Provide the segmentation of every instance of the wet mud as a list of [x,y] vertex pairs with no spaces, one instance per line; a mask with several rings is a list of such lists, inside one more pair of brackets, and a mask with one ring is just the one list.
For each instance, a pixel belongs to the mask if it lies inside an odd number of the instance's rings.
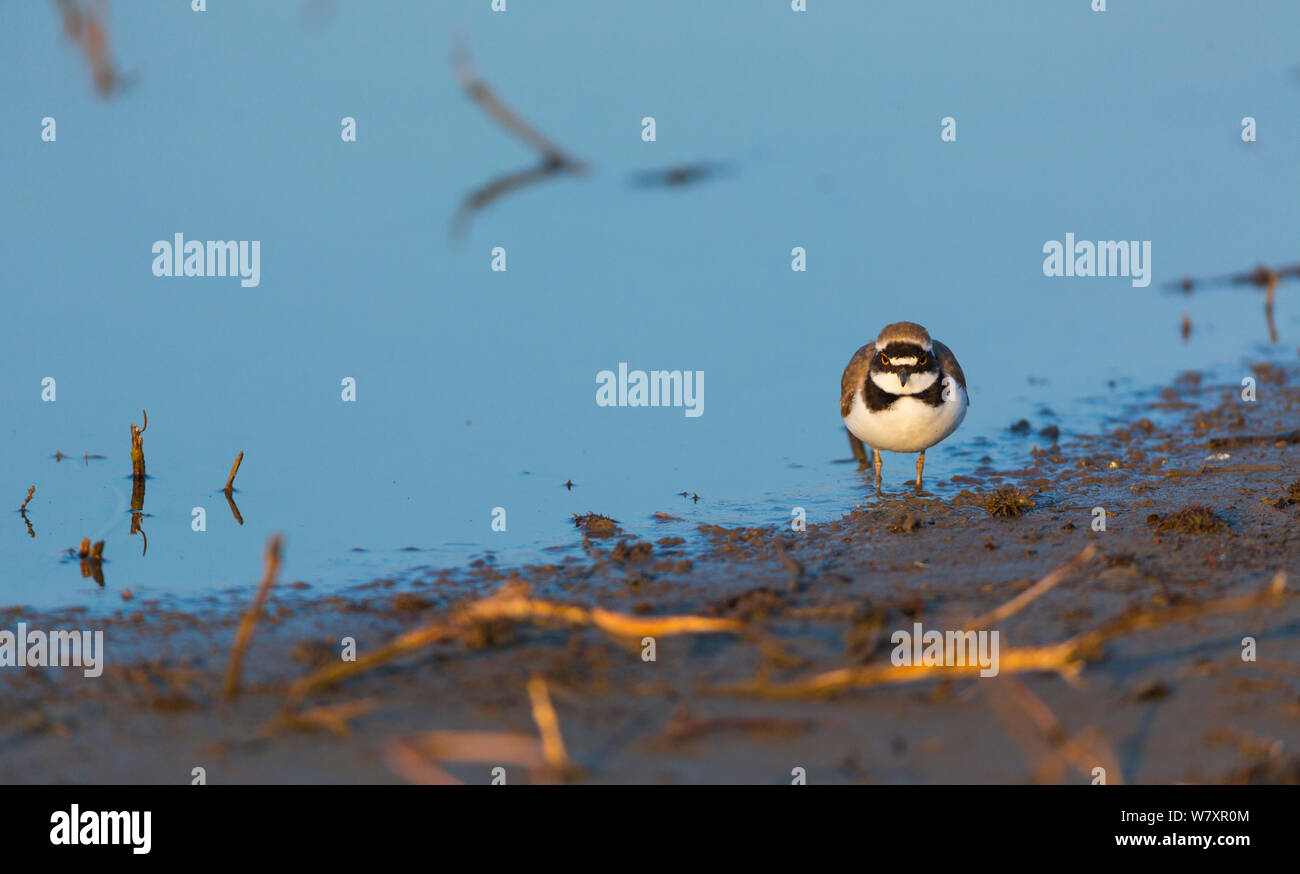
[[[1126,426],[1073,439],[1023,426],[1023,466],[1006,471],[980,466],[918,495],[898,471],[875,496],[870,473],[843,469],[862,484],[861,504],[828,524],[737,529],[705,525],[693,539],[657,536],[655,518],[616,521],[595,513],[574,518],[584,553],[545,565],[419,569],[335,594],[317,596],[308,580],[278,580],[243,652],[237,694],[222,694],[234,641],[253,589],[182,602],[133,599],[107,620],[75,610],[5,611],[0,628],[104,628],[104,675],[91,680],[75,669],[0,669],[0,781],[186,783],[200,767],[209,783],[358,782],[790,783],[1065,782],[1110,782],[1300,783],[1300,463],[1300,368],[1258,365],[1259,401],[1243,402],[1239,388],[1190,374],[1123,410]],[[997,629],[1002,670],[989,678],[968,670],[907,670],[891,664],[892,634],[916,625],[939,630]],[[355,641],[356,661],[343,661],[344,637]]]

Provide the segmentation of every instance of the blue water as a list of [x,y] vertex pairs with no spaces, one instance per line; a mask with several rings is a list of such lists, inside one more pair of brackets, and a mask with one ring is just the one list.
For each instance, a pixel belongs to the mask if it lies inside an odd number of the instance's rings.
[[[1184,297],[1160,293],[1161,281],[1299,260],[1296,143],[1300,141],[1299,6],[1291,2],[1114,2],[1105,14],[1075,2],[871,4],[814,0],[802,15],[783,2],[511,2],[503,15],[475,2],[253,3],[111,3],[111,54],[135,87],[103,100],[50,3],[0,3],[0,257],[4,287],[0,319],[0,507],[38,487],[29,510],[34,538],[16,513],[0,529],[0,604],[120,606],[119,596],[193,595],[255,581],[266,535],[286,533],[286,576],[328,588],[424,565],[453,565],[490,550],[502,561],[551,560],[578,541],[569,514],[602,511],[642,534],[682,533],[698,522],[785,523],[798,505],[816,523],[868,500],[837,418],[839,371],[890,320],[919,320],[958,354],[973,401],[963,428],[926,459],[930,483],[970,470],[984,454],[1014,465],[1028,447],[1004,431],[1016,419],[1086,431],[1107,405],[1080,403],[1159,383],[1182,370],[1294,354],[1300,333],[1300,284],[1280,289],[1277,344],[1270,344],[1253,288]],[[462,94],[449,61],[458,29],[492,88],[555,141],[593,167],[586,178],[560,176],[494,203],[454,242],[448,222],[468,190],[536,160]],[[1045,278],[1042,246],[1070,232],[1080,239],[1152,240],[1152,285],[1139,289],[1126,278]],[[178,233],[189,239],[260,240],[260,285],[244,289],[236,278],[155,278],[151,246]],[[619,366],[705,372],[704,412],[596,406],[596,373]],[[628,174],[687,160],[729,160],[730,173],[681,190],[634,188]],[[130,530],[129,429],[148,413],[145,546]],[[84,537],[106,540],[103,589],[60,556]],[[219,490],[240,450],[239,526]],[[885,475],[902,484],[913,458],[889,455]],[[1258,142],[1241,142],[1241,118],[1257,118]],[[357,119],[357,143],[340,141],[343,117]],[[957,119],[957,142],[940,141],[943,117]],[[41,141],[41,118],[56,118],[57,141]],[[657,142],[641,141],[643,116],[656,118]],[[792,248],[806,248],[807,272],[791,271]],[[42,378],[56,378],[57,401],[42,402]],[[1196,326],[1185,344],[1177,329],[1184,310]],[[343,378],[356,379],[356,403],[341,400]],[[193,507],[205,508],[207,531],[191,530]],[[506,531],[491,530],[493,507],[506,509]],[[496,246],[507,251],[505,272],[490,269]],[[654,511],[685,517],[685,523],[653,523]]]

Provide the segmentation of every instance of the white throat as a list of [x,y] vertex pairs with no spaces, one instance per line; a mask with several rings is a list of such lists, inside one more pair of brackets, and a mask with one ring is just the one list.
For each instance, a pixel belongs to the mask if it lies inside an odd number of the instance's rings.
[[910,375],[905,386],[900,381],[897,373],[886,371],[871,371],[870,377],[875,385],[882,390],[893,395],[909,395],[922,393],[932,387],[939,380],[939,374],[931,372],[919,373]]

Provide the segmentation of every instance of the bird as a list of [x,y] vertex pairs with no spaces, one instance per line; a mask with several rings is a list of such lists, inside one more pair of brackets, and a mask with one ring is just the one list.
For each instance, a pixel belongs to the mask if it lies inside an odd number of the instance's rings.
[[875,340],[858,349],[842,373],[840,411],[859,470],[867,466],[864,445],[872,448],[877,494],[881,489],[882,450],[904,453],[920,452],[916,465],[916,491],[921,491],[925,451],[955,432],[965,417],[969,401],[964,373],[951,349],[933,338],[921,324],[904,321],[885,325]]

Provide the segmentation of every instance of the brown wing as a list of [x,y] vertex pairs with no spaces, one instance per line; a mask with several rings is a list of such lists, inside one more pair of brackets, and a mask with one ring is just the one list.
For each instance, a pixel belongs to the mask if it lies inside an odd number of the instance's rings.
[[861,347],[854,355],[843,372],[841,382],[841,395],[840,406],[842,418],[848,416],[855,393],[862,384],[866,376],[871,361],[875,353],[875,343],[873,342]]
[[940,364],[943,373],[953,376],[959,385],[965,390],[967,386],[963,371],[951,350],[944,344],[936,340],[932,344],[932,350]]

